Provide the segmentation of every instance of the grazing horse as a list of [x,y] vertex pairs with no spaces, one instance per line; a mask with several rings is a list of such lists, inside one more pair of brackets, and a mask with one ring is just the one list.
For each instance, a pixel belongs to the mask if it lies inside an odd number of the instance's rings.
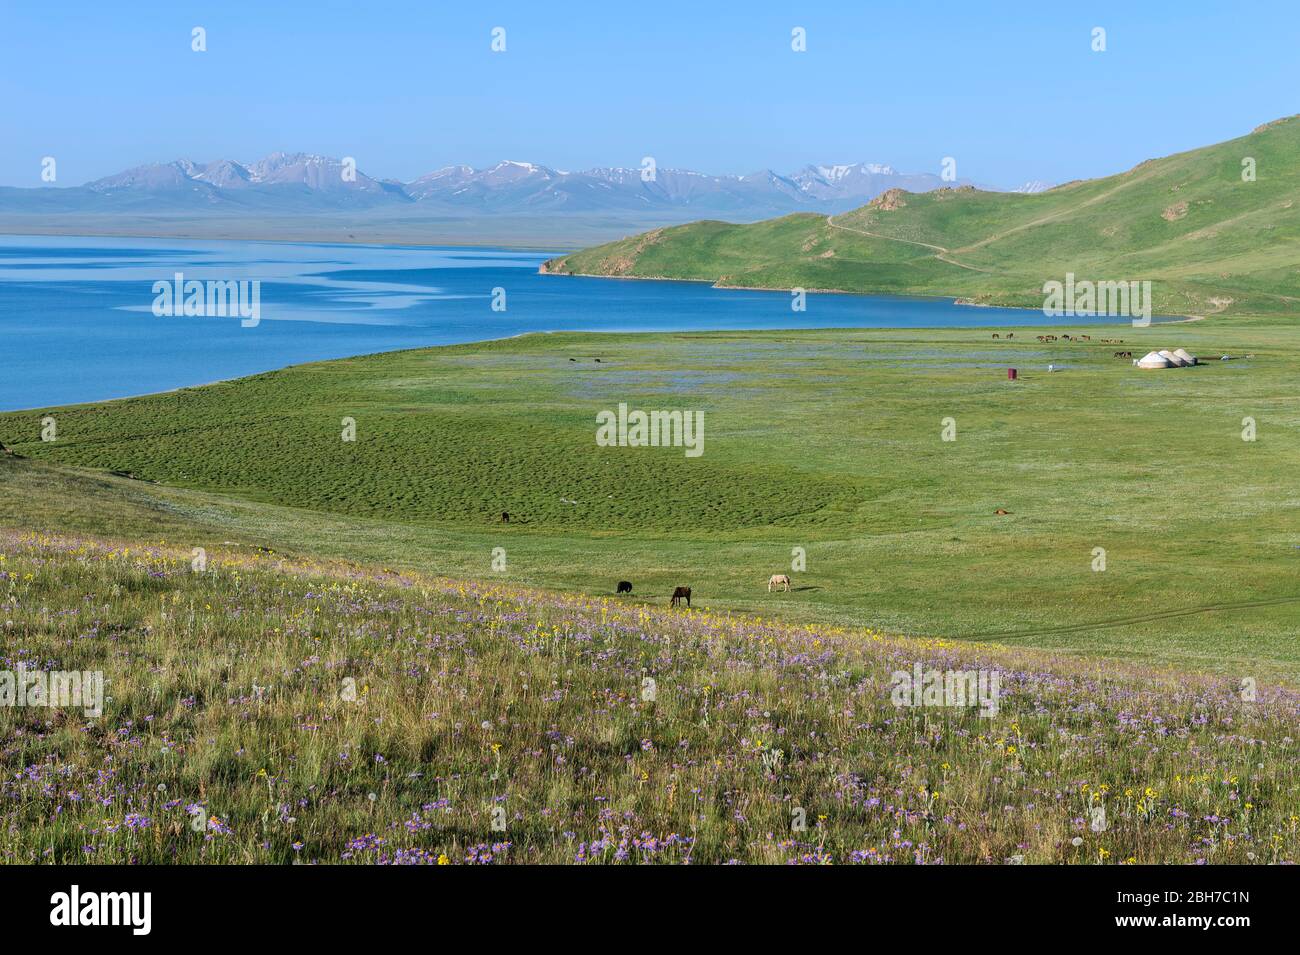
[[510,518],[508,512],[501,512],[501,523],[510,523]]
[[670,601],[670,606],[679,606],[681,601],[684,599],[688,608],[690,607],[691,597],[691,587],[676,586]]
[[768,585],[768,592],[770,593],[774,587],[779,587],[783,586],[785,591],[790,591],[790,579],[788,575],[782,574],[774,574],[769,578]]
[[627,593],[631,593],[633,588],[631,582],[627,581],[618,581],[616,591],[618,594]]

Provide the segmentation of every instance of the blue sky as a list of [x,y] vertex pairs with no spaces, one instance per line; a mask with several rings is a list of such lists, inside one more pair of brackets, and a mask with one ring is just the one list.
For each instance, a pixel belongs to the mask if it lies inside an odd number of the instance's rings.
[[[0,5],[0,185],[36,186],[43,155],[58,159],[59,185],[73,185],[144,162],[179,158],[252,160],[277,149],[354,156],[369,175],[407,180],[453,161],[485,166],[503,158],[531,160],[564,169],[637,164],[649,154],[661,165],[711,172],[791,171],[809,162],[879,161],[906,171],[938,171],[944,156],[956,157],[959,177],[1010,187],[1032,178],[1057,182],[1120,171],[1148,158],[1232,138],[1268,120],[1300,111],[1300,13],[1293,4],[1236,2],[996,3],[843,1],[727,3],[615,0],[598,3],[304,2],[74,2],[58,4],[8,0]],[[796,25],[807,29],[807,53],[792,52],[789,36]],[[190,51],[193,26],[207,28],[208,52]],[[490,30],[505,27],[507,52],[492,53]],[[1107,30],[1107,52],[1091,52],[1091,30]]]

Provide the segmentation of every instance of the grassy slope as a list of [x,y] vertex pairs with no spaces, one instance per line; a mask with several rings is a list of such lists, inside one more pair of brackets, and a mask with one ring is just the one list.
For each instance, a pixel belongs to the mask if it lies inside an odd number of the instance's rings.
[[[979,330],[546,336],[321,363],[180,393],[57,410],[59,440],[39,442],[41,412],[0,414],[0,441],[34,460],[0,458],[0,527],[126,535],[161,534],[183,545],[215,547],[228,540],[467,577],[492,577],[491,549],[507,549],[505,579],[602,595],[624,576],[636,584],[634,601],[664,602],[674,584],[692,584],[702,605],[717,609],[1165,661],[1239,675],[1300,672],[1296,570],[1300,509],[1294,494],[1300,414],[1292,385],[1300,371],[1300,331],[1286,323],[1220,321],[1117,331],[1130,350],[1183,346],[1198,354],[1253,353],[1256,358],[1169,373],[1139,374],[1102,344],[1039,346],[1023,328],[1012,342]],[[622,401],[637,407],[683,407],[706,412],[705,456],[689,461],[676,449],[600,449],[593,444],[595,413]],[[807,548],[808,566],[791,594],[765,594],[766,575],[787,569],[793,546]],[[176,488],[70,470],[79,467],[120,469]],[[338,440],[342,416],[357,418],[357,443]],[[941,418],[958,420],[958,442],[939,441]],[[1240,440],[1245,415],[1259,420],[1259,441]],[[1096,546],[1109,552],[1105,574],[1089,569]],[[1026,372],[1016,386],[1004,381],[1008,364]],[[1049,360],[1068,365],[1062,374],[1041,373]]]
[[[1242,700],[1236,681],[1191,679],[1184,674],[820,628],[800,628],[384,571],[264,557],[215,546],[197,571],[187,550],[149,543],[0,535],[1,667],[103,671],[110,697],[97,718],[77,708],[0,707],[0,862],[181,863],[864,862],[1192,863],[1266,864],[1298,861],[1296,726],[1300,695],[1261,683],[1256,700]],[[891,703],[892,673],[912,668],[998,671],[1000,710],[987,718],[968,708],[899,709]],[[1095,809],[1105,810],[1100,832],[1089,824]]]
[[[1120,175],[1065,185],[1038,195],[984,193],[967,189],[903,195],[901,207],[880,201],[831,219],[805,214],[751,225],[704,222],[655,231],[564,256],[548,263],[547,271],[635,277],[698,278],[738,286],[830,288],[852,291],[958,295],[989,303],[1042,307],[1042,283],[1072,273],[1096,280],[1151,280],[1158,313],[1287,314],[1300,300],[1300,122],[1291,117],[1235,140],[1148,162]],[[1256,159],[1257,180],[1242,182],[1242,159]]]

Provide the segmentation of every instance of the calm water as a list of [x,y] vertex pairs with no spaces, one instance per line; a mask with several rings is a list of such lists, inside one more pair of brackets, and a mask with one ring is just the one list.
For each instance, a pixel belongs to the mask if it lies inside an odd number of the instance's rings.
[[[255,242],[0,236],[0,410],[34,408],[147,393],[261,372],[291,364],[396,349],[498,338],[537,331],[661,331],[783,328],[999,326],[1048,325],[1040,311],[961,307],[945,301],[821,294],[808,296],[806,312],[793,312],[789,293],[713,289],[704,283],[646,282],[537,275],[545,254],[479,249],[390,247]],[[238,318],[153,316],[153,285],[180,272],[189,280],[261,280],[261,323],[243,328]],[[506,311],[492,311],[492,289],[506,289]]]

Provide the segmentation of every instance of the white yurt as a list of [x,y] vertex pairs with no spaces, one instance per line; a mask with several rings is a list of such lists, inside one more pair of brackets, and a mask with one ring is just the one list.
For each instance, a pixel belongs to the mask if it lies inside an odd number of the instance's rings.
[[1194,365],[1198,364],[1198,359],[1182,348],[1178,348],[1173,351],[1174,355],[1184,360],[1185,363],[1189,365]]
[[1137,361],[1137,367],[1141,369],[1155,369],[1172,367],[1172,363],[1162,354],[1158,352],[1152,351]]
[[1168,350],[1161,350],[1157,353],[1168,361],[1170,366],[1179,367],[1185,366],[1190,363]]

